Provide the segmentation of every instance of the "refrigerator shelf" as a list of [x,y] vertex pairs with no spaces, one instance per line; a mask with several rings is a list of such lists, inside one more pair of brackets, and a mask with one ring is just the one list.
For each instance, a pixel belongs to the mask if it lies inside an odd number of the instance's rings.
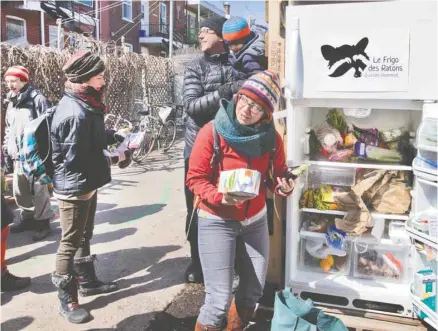
[[411,227],[406,224],[406,230],[408,234],[410,237],[430,246],[438,250],[438,239],[421,232],[418,231]]
[[413,305],[417,307],[418,309],[414,308],[414,312],[419,311],[417,310],[421,311],[427,315],[429,316],[423,320],[428,324],[433,328],[438,329],[438,313],[436,312],[435,312],[422,302],[420,298],[411,293],[411,298],[413,302]]
[[[379,240],[370,234],[364,234],[366,235],[358,236],[346,236],[345,240],[351,242],[355,242],[367,244],[392,245],[398,245],[393,243],[391,239],[388,239],[384,238]],[[318,239],[322,240],[325,239],[325,233],[321,233],[303,230],[301,230],[300,233],[300,237],[303,238],[314,239]]]
[[412,171],[412,166],[408,166],[395,164],[388,164],[366,163],[352,163],[340,162],[320,161],[308,161],[312,165],[324,166],[329,167],[350,168],[373,169],[385,170],[406,171]]
[[[372,218],[375,219],[383,219],[400,220],[405,221],[409,219],[409,216],[407,215],[391,214],[371,213]],[[304,212],[322,214],[343,216],[347,214],[348,213],[344,211],[334,210],[320,210],[312,208],[302,208],[301,211]]]

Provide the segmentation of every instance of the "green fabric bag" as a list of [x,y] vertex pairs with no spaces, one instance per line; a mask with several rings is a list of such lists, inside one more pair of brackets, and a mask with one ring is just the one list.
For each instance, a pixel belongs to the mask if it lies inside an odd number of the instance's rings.
[[327,315],[321,310],[314,307],[313,302],[309,299],[305,300],[305,301],[294,296],[290,288],[287,288],[276,293],[274,308],[274,316],[271,323],[271,331],[348,331],[348,330],[342,321],[335,317]]

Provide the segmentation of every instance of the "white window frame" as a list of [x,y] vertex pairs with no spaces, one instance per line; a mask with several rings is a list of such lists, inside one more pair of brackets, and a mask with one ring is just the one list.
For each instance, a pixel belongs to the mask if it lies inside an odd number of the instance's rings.
[[[51,47],[57,49],[58,47],[58,26],[56,25],[49,25],[49,47]],[[64,29],[61,29],[61,44],[60,42],[61,49],[63,49],[65,45],[64,46],[65,41],[64,34]],[[54,41],[52,40],[51,39],[51,30],[56,32],[56,36]],[[51,44],[54,42],[54,45]]]
[[20,41],[17,43],[12,43],[15,44],[22,44],[20,40],[22,39],[25,43],[26,44],[28,43],[27,36],[27,23],[25,19],[15,16],[10,15],[6,15],[6,21],[5,19],[6,27],[5,25],[6,31],[6,39],[8,35],[7,27],[7,23],[8,19],[17,20],[17,21],[21,21],[23,22],[24,32],[24,36],[19,38],[11,39],[7,39],[6,41],[10,43],[10,40],[14,40],[17,39]]
[[[122,0],[122,19],[129,22],[133,22],[132,20],[132,16],[133,4],[132,0]],[[124,11],[125,6],[128,6],[129,10],[129,18],[128,16],[124,16],[124,14],[127,14]]]
[[133,47],[134,46],[130,43],[126,43],[125,41],[124,46],[124,47],[128,48],[129,53],[130,52],[134,52]]
[[[160,2],[159,11],[159,18],[160,32],[164,33],[166,32],[167,18],[167,4],[163,2]],[[162,22],[162,11],[164,7],[165,13],[164,18],[164,22]]]

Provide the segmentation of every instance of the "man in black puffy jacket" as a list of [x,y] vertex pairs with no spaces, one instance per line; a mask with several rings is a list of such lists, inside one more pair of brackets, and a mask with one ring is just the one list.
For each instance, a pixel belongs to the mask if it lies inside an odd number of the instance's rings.
[[[220,100],[224,98],[230,100],[239,89],[242,82],[235,82],[232,67],[228,61],[228,54],[222,38],[222,28],[226,19],[222,17],[212,17],[201,22],[199,35],[200,47],[204,54],[192,62],[186,69],[184,77],[184,87],[183,92],[184,108],[188,116],[186,123],[184,156],[185,162],[185,178],[187,173],[191,151],[199,130],[214,118],[220,106]],[[191,248],[191,262],[187,269],[185,274],[187,282],[202,282],[203,279],[198,250],[197,215],[193,215],[194,194],[185,186],[185,192],[187,212],[186,223],[186,232]]]

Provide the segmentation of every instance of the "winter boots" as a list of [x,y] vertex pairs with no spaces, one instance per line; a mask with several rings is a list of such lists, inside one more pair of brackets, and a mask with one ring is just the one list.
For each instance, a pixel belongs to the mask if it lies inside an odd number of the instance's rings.
[[30,285],[31,280],[30,277],[19,277],[12,274],[8,271],[7,270],[1,274],[1,291],[3,292],[10,291],[14,291],[22,289]]
[[90,255],[85,257],[79,258],[75,258],[74,263],[74,268],[76,277],[79,287],[79,294],[84,297],[94,295],[112,292],[118,290],[118,286],[115,282],[105,283],[101,281],[97,278],[94,266],[94,260],[96,260],[96,255]]
[[84,309],[79,306],[78,299],[78,291],[76,279],[71,275],[58,275],[54,272],[52,275],[52,282],[58,289],[58,297],[60,301],[60,308],[59,312],[61,316],[65,317],[69,322],[76,324],[82,323],[89,319],[90,317],[89,313]]
[[227,326],[226,331],[243,331],[253,317],[254,313],[254,309],[237,308],[234,298],[229,309],[227,320]]
[[50,219],[45,219],[47,220],[41,220],[35,221],[36,223],[35,229],[36,231],[32,238],[35,241],[40,241],[45,238],[50,234],[51,234]]
[[198,322],[197,322],[195,326],[195,330],[193,331],[220,331],[223,329],[219,327],[204,326]]

